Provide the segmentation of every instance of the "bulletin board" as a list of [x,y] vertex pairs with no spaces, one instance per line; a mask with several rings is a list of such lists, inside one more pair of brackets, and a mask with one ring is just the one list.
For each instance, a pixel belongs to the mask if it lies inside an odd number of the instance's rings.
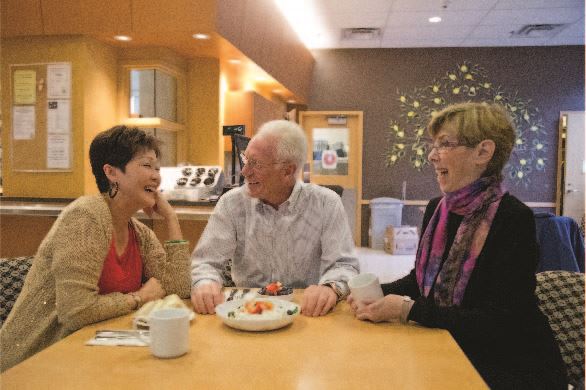
[[11,110],[10,114],[11,166],[13,171],[30,172],[50,172],[54,171],[63,172],[72,170],[73,150],[71,100],[71,63],[39,63],[35,64],[10,65],[10,82]]

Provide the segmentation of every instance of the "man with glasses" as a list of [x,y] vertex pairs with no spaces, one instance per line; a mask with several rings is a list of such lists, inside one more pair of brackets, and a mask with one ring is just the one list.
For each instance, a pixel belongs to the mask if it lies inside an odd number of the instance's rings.
[[192,301],[196,312],[204,314],[215,313],[214,307],[225,300],[220,288],[226,283],[222,275],[228,261],[232,259],[231,276],[237,287],[262,287],[272,282],[280,281],[285,286],[305,289],[301,305],[302,313],[309,316],[326,315],[340,299],[344,299],[348,293],[347,281],[360,271],[348,222],[340,197],[331,190],[312,184],[302,183],[299,179],[301,169],[306,159],[307,141],[303,130],[294,123],[282,120],[268,122],[262,126],[241,157],[245,164],[242,170],[246,182],[244,186],[230,191],[221,197],[192,255]]

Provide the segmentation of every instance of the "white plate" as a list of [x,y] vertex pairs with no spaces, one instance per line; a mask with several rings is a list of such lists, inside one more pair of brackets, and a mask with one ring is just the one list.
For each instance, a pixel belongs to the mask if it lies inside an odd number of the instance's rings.
[[[229,317],[227,313],[236,312],[239,308],[245,304],[246,300],[234,300],[223,303],[215,307],[216,315],[221,318],[226,325],[236,329],[248,331],[264,331],[278,329],[283,327],[291,323],[295,317],[299,314],[300,308],[297,304],[280,299],[270,298],[259,298],[254,299],[260,301],[271,301],[275,307],[283,307],[284,313],[278,318],[265,318],[261,315],[253,318],[239,318]],[[287,314],[287,311],[295,311],[295,314]]]

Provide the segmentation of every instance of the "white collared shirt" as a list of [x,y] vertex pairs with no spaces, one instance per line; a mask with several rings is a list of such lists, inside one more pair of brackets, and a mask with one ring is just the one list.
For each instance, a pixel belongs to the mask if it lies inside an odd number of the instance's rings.
[[246,186],[231,190],[221,197],[192,255],[192,286],[209,279],[224,284],[222,274],[228,259],[232,259],[232,278],[236,286],[261,287],[273,281],[280,281],[286,286],[297,288],[334,281],[342,282],[346,294],[348,280],[359,272],[359,265],[346,215],[340,197],[331,190],[316,185],[297,182],[289,198],[276,209],[258,199],[249,197]]

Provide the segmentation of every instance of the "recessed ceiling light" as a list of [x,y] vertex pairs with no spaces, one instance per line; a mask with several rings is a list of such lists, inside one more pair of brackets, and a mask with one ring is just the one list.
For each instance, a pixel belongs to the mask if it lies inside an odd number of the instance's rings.
[[193,38],[201,40],[205,40],[210,39],[210,35],[201,33],[197,33],[192,35]]
[[229,59],[228,62],[232,64],[240,64],[241,62],[241,60],[237,59]]
[[442,21],[441,17],[437,16],[433,16],[435,17],[431,17],[427,20],[431,23],[438,23]]
[[291,99],[286,101],[288,102],[286,103],[291,103],[292,104],[296,103],[296,100]]
[[119,41],[130,41],[133,39],[129,36],[123,35],[117,35],[113,38]]
[[272,92],[276,94],[280,94],[284,92],[282,89],[273,89]]

